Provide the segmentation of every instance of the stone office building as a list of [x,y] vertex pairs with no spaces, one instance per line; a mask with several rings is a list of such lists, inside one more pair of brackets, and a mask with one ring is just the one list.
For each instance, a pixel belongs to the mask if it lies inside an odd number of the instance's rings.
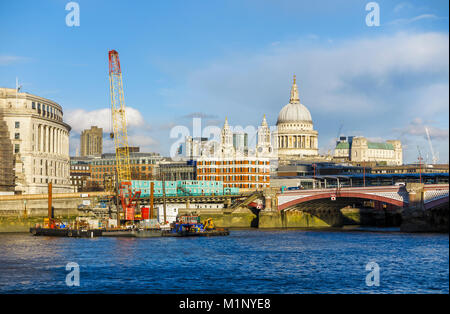
[[102,149],[103,129],[93,125],[90,129],[83,130],[80,137],[81,156],[102,156]]
[[71,128],[63,120],[63,111],[61,106],[55,102],[32,94],[19,92],[15,89],[7,88],[0,88],[0,191],[12,192],[18,194],[34,194],[47,193],[48,183],[53,183],[53,193],[63,193],[71,191],[70,181],[69,146],[69,133]]

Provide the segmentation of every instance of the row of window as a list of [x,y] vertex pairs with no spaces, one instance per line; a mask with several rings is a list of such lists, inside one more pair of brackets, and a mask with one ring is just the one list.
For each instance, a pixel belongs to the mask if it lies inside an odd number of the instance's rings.
[[223,168],[225,169],[217,168],[199,168],[197,173],[232,173],[239,172],[244,173],[242,172],[251,173],[255,173],[262,172],[260,173],[268,172],[268,170],[257,168]]
[[89,170],[89,166],[71,166],[71,170]]
[[[108,172],[115,171],[115,168],[111,167],[93,167],[92,170],[92,172]],[[138,166],[129,167],[132,169],[130,170],[140,171],[138,170],[146,171],[147,169],[147,167],[146,166],[142,166],[139,168]],[[149,172],[151,170],[151,166],[149,166],[148,168]]]
[[[154,159],[130,159],[130,164],[156,164],[156,160]],[[102,161],[94,161],[93,160],[92,165],[114,165],[116,164],[116,160],[104,160]]]
[[71,179],[77,179],[86,178],[90,178],[86,176],[71,176]]
[[198,161],[198,165],[251,165],[249,164],[253,165],[257,164],[262,165],[269,165],[269,161]]
[[53,118],[62,121],[62,113],[63,112],[58,109],[48,105],[32,102],[32,108],[33,110],[37,110],[38,114],[44,117]]
[[268,176],[251,176],[241,175],[239,176],[223,176],[225,177],[217,176],[199,176],[200,181],[201,180],[205,180],[203,179],[215,181],[216,180],[228,182],[231,181],[266,181],[268,180]]

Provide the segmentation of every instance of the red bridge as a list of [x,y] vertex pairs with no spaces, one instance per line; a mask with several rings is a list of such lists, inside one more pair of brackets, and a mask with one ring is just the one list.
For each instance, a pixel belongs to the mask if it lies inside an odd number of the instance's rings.
[[[389,208],[408,207],[410,202],[411,194],[414,194],[413,199],[416,199],[416,191],[410,190],[404,186],[378,186],[376,187],[349,187],[341,188],[286,191],[277,195],[278,205],[278,210],[288,210],[303,209],[314,206],[315,207],[322,205],[328,207],[345,207],[345,206],[366,201],[374,201],[378,204],[384,204]],[[420,198],[425,209],[431,209],[442,205],[449,202],[449,184],[430,184],[422,186],[424,187],[419,193],[423,193]]]

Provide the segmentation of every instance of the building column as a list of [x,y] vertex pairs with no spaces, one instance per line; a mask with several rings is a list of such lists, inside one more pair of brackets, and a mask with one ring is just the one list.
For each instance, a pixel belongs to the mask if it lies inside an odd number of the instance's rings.
[[43,131],[42,124],[40,124],[38,125],[39,139],[39,144],[38,142],[39,147],[39,151],[42,152],[43,152]]
[[34,126],[35,139],[34,140],[34,150],[35,152],[38,151],[39,139],[38,134],[39,136],[38,131],[38,126],[36,123]]
[[55,142],[54,129],[52,126],[50,129],[51,136],[50,139],[51,140],[50,151],[51,154],[54,154],[54,148],[55,148],[54,146]]
[[41,153],[44,153],[45,143],[45,129],[43,124],[41,124],[40,127],[41,130],[40,135],[40,143],[41,141],[40,149]]
[[48,128],[45,124],[43,127],[44,127],[44,147],[43,152],[46,153],[48,152],[48,136],[49,136],[48,132]]
[[59,132],[60,134],[60,141],[59,139],[60,145],[59,153],[61,156],[63,152],[62,150],[63,146],[62,142],[63,136],[63,132],[60,128]]

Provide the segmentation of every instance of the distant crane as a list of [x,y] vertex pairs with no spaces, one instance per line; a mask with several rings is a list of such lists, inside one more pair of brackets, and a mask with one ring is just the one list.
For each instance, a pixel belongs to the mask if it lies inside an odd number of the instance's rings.
[[339,142],[339,137],[341,133],[343,126],[343,124],[341,123],[337,133],[336,140],[336,142],[334,146],[332,156],[336,155],[335,154],[336,147],[337,145],[338,140]]
[[432,156],[432,164],[436,164],[438,160],[437,156],[435,155],[431,140],[430,133],[427,127],[425,127],[425,129],[427,136],[428,142]]
[[419,146],[417,146],[418,153],[419,155],[418,159],[419,163],[419,178],[421,184],[422,182],[421,178],[422,166],[422,162],[423,158],[422,158]]

